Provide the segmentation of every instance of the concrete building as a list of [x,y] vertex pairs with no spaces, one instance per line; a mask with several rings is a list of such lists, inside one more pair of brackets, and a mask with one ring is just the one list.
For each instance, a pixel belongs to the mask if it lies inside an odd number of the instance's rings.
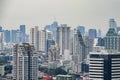
[[59,49],[60,47],[60,55],[63,55],[64,54],[64,50],[67,49],[69,50],[70,48],[70,27],[67,26],[67,24],[61,24],[61,25],[57,27],[57,33],[56,44],[57,42]]
[[21,45],[17,44],[14,46],[13,59],[13,80],[38,80],[37,74],[38,70],[38,57],[35,51],[34,46],[27,44],[29,43],[24,43]]
[[56,61],[60,59],[60,52],[59,54],[60,51],[58,47],[57,46],[53,46],[49,48],[48,55],[48,61],[51,62]]
[[38,36],[39,40],[39,51],[41,51],[45,52],[46,50],[46,31],[44,30],[40,30],[39,33],[39,38]]
[[38,26],[36,26],[30,29],[30,40],[29,40],[31,45],[32,44],[33,44],[35,48],[36,51],[40,50],[39,49],[39,37],[38,30]]

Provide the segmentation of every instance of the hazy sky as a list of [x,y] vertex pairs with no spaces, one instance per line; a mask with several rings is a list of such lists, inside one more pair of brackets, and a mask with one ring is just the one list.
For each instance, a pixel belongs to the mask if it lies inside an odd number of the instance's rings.
[[75,27],[79,25],[84,25],[87,29],[91,28],[95,28],[99,29],[99,28],[103,30],[103,33],[107,33],[105,32],[108,28],[108,22],[110,18],[115,18],[115,21],[116,19],[118,25],[120,25],[120,0],[0,0],[0,25],[1,25],[6,29],[15,28],[19,27],[20,24],[26,24],[28,28],[29,28],[36,25],[40,27],[42,27],[46,25],[46,24],[50,24],[55,20],[59,22],[59,24],[61,24],[65,23],[72,27]]

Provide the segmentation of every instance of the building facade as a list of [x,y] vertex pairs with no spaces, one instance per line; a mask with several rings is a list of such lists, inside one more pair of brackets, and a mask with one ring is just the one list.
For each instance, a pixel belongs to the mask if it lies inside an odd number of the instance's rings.
[[89,74],[90,80],[120,80],[120,53],[115,53],[101,52],[91,52],[90,55],[89,71]]
[[67,24],[62,24],[62,25],[57,27],[57,33],[56,44],[57,42],[59,49],[60,47],[60,55],[63,55],[64,54],[64,50],[67,49],[69,50],[70,48],[70,27],[67,26]]
[[35,54],[35,50],[33,46],[28,44],[29,43],[24,43],[21,45],[17,44],[14,46],[13,59],[13,80],[38,80],[37,74],[38,68],[38,58],[36,52]]

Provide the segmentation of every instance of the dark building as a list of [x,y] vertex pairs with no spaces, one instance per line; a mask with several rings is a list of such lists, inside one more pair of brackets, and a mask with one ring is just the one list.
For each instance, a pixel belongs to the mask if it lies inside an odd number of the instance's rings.
[[89,70],[89,74],[90,80],[120,80],[120,53],[111,53],[103,52],[105,53],[101,52],[95,52],[97,53],[92,52],[91,54],[90,52],[90,61]]

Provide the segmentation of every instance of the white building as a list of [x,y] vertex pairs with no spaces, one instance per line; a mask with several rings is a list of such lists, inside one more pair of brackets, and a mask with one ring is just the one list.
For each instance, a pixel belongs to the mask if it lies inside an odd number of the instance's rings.
[[33,46],[28,44],[29,43],[24,43],[21,45],[17,44],[14,46],[13,61],[13,80],[38,80],[37,74],[38,70],[38,58],[36,52],[35,54],[35,50]]
[[39,33],[39,51],[44,51],[45,53],[46,49],[46,31],[44,30],[40,30]]
[[36,50],[38,51],[39,49],[39,39],[38,30],[38,26],[36,26],[30,29],[30,40],[29,40],[31,44],[33,44]]
[[65,48],[66,49],[70,50],[70,27],[67,26],[67,24],[62,24],[62,25],[57,27],[57,36],[56,41],[58,45],[58,46],[60,49],[60,55],[63,55],[64,53]]

